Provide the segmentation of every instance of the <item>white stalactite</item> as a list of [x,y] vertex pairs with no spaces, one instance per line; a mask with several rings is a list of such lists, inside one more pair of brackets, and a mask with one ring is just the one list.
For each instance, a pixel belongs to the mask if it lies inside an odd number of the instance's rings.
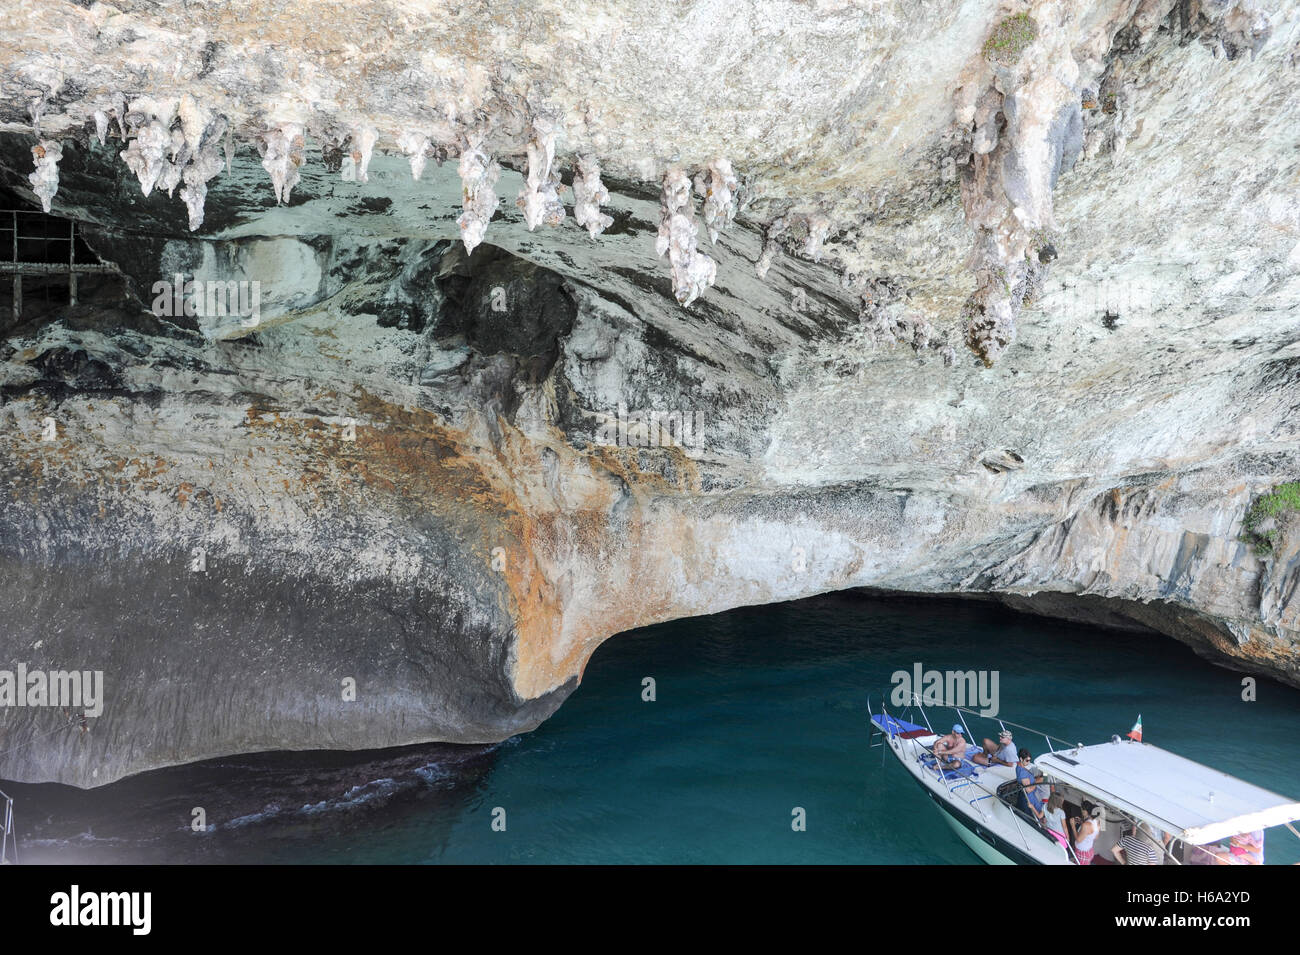
[[35,171],[28,178],[36,195],[40,198],[44,212],[50,213],[52,199],[57,192],[59,184],[58,164],[62,155],[61,145],[56,141],[46,140],[31,148],[35,164]]
[[180,182],[185,165],[189,158],[189,150],[184,133],[179,129],[172,129],[171,134],[171,140],[169,148],[169,157],[164,162],[163,170],[157,183],[158,187],[166,191],[169,197],[173,195],[176,187]]
[[98,142],[101,146],[104,144],[107,134],[109,122],[109,116],[102,110],[96,110],[93,115],[96,129],[96,135]]
[[819,262],[823,249],[823,244],[829,233],[832,226],[830,219],[820,214],[813,214],[805,217],[807,233],[802,250],[804,255],[810,258],[815,262]]
[[462,181],[464,210],[457,220],[467,252],[472,253],[475,247],[482,242],[488,225],[500,202],[493,189],[500,175],[500,165],[483,151],[478,140],[467,144],[462,151],[458,166],[458,172]]
[[684,306],[691,304],[716,278],[716,262],[709,256],[699,252],[697,248],[697,231],[691,197],[691,182],[680,169],[671,169],[664,176],[661,200],[661,217],[656,245],[657,255],[668,253],[673,272],[673,290],[678,302]]
[[148,197],[162,174],[167,163],[165,155],[171,144],[171,136],[166,126],[155,118],[141,127],[120,156],[137,176],[144,196]]
[[413,179],[419,180],[427,163],[430,140],[426,135],[413,131],[407,131],[400,136],[397,142],[399,147],[408,158]]
[[613,224],[613,217],[601,212],[600,207],[609,201],[609,195],[600,178],[600,170],[597,160],[590,156],[581,156],[577,159],[573,185],[574,197],[574,216],[578,225],[586,228],[592,239]]
[[200,138],[200,147],[184,170],[181,197],[187,207],[190,231],[194,231],[203,223],[207,190],[207,182],[219,174],[225,165],[219,146],[224,137],[228,137],[228,123],[223,117],[217,117],[208,126]]
[[342,178],[346,181],[355,181],[368,182],[368,168],[375,145],[378,139],[378,134],[374,127],[366,125],[353,130],[350,136],[352,146],[349,155],[345,157],[341,170]]
[[[186,94],[178,102],[140,98],[135,101],[131,126],[138,126],[136,134],[120,154],[140,180],[143,195],[148,196],[156,186],[173,196],[177,187],[181,185],[181,197],[187,207],[190,230],[196,230],[203,221],[208,182],[223,169],[220,148],[221,138],[226,135],[229,149],[229,124],[223,116],[212,117],[212,113]],[[298,180],[297,168],[302,162],[302,126],[288,126],[266,135],[264,166],[271,174],[278,201],[287,201],[289,191]],[[102,140],[107,131],[108,115],[98,110],[95,115],[97,133]],[[125,100],[119,93],[114,100],[114,112],[125,110]]]
[[728,160],[720,158],[711,163],[695,177],[695,189],[703,198],[703,217],[712,243],[716,243],[719,236],[733,221],[737,211],[737,192],[740,184]]
[[525,222],[529,231],[533,231],[538,225],[556,226],[565,218],[565,210],[559,194],[562,187],[560,174],[554,167],[555,134],[553,128],[543,121],[535,121],[531,138],[527,147],[528,170],[525,187],[519,194],[516,204],[523,212]]
[[181,191],[181,197],[187,207],[189,218],[189,230],[194,231],[203,223],[207,189],[206,183],[222,171],[224,164],[214,144],[210,144],[199,153],[186,168],[183,175],[184,181]]
[[191,155],[198,153],[204,133],[211,121],[211,112],[202,106],[188,93],[181,97],[178,109],[183,139]]
[[265,149],[262,164],[270,175],[278,204],[287,203],[292,189],[299,181],[305,143],[305,131],[301,124],[287,124],[264,135]]

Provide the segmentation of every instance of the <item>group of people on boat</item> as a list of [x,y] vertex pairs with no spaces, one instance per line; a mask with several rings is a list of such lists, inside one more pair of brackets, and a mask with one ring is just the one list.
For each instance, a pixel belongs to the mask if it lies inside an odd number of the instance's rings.
[[[1079,865],[1090,865],[1094,861],[1098,836],[1105,827],[1105,807],[1086,799],[1081,800],[1077,809],[1067,806],[1065,794],[1057,791],[1034,766],[1030,750],[1016,747],[1012,732],[1003,728],[996,741],[986,738],[977,746],[967,742],[963,725],[954,724],[950,733],[938,738],[932,748],[940,771],[960,771],[967,762],[987,767],[998,766],[1015,768],[1016,809],[1033,820],[1064,847],[1071,849]],[[1171,835],[1155,829],[1147,822],[1126,819],[1123,834],[1109,849],[1115,863],[1123,865],[1161,865],[1168,858],[1187,864],[1263,864],[1263,831],[1234,835],[1226,846],[1171,845]]]
[[985,738],[982,746],[969,745],[964,737],[965,729],[961,724],[955,724],[950,733],[940,737],[934,744],[933,751],[943,770],[959,770],[965,760],[983,766],[998,765],[1013,767],[1017,765],[1019,757],[1010,731],[1004,730],[999,733],[997,742]]

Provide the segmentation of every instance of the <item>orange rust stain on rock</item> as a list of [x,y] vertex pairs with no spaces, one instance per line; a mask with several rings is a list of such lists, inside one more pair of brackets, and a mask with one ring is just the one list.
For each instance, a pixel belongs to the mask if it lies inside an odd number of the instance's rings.
[[[591,654],[612,634],[689,612],[669,582],[680,576],[680,564],[698,563],[694,531],[685,517],[656,518],[653,536],[636,520],[629,521],[626,540],[612,544],[605,510],[588,510],[563,514],[554,512],[526,522],[523,531],[524,558],[515,573],[506,575],[518,608],[513,684],[522,698],[534,698],[583,673]],[[557,592],[572,573],[583,574],[584,601],[566,600],[567,594]],[[555,562],[560,584],[541,579],[538,561]],[[664,539],[677,541],[676,554],[661,545]],[[626,587],[627,579],[645,582],[643,587]]]

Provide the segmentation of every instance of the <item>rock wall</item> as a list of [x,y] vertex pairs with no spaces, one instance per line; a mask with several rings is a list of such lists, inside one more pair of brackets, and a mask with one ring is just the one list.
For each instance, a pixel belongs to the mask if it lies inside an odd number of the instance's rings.
[[[19,3],[9,5],[0,37],[0,184],[81,224],[96,253],[120,272],[128,295],[43,313],[7,328],[0,351],[0,648],[30,668],[103,669],[108,696],[89,733],[61,732],[58,712],[24,707],[5,714],[0,777],[96,785],[148,768],[233,752],[499,739],[539,724],[574,689],[591,654],[611,634],[657,621],[858,586],[931,593],[985,593],[1061,616],[1089,607],[1179,638],[1218,662],[1300,685],[1300,543],[1262,558],[1238,538],[1250,502],[1300,469],[1300,7],[1229,2],[843,3],[492,5],[432,16],[426,3]],[[184,308],[187,282],[225,296],[226,308]]]

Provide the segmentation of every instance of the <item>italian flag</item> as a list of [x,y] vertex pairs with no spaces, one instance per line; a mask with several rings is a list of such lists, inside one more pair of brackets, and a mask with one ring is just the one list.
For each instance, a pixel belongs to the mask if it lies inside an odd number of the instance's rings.
[[1142,741],[1142,724],[1141,715],[1139,714],[1138,718],[1132,729],[1125,735],[1134,740],[1140,742]]

